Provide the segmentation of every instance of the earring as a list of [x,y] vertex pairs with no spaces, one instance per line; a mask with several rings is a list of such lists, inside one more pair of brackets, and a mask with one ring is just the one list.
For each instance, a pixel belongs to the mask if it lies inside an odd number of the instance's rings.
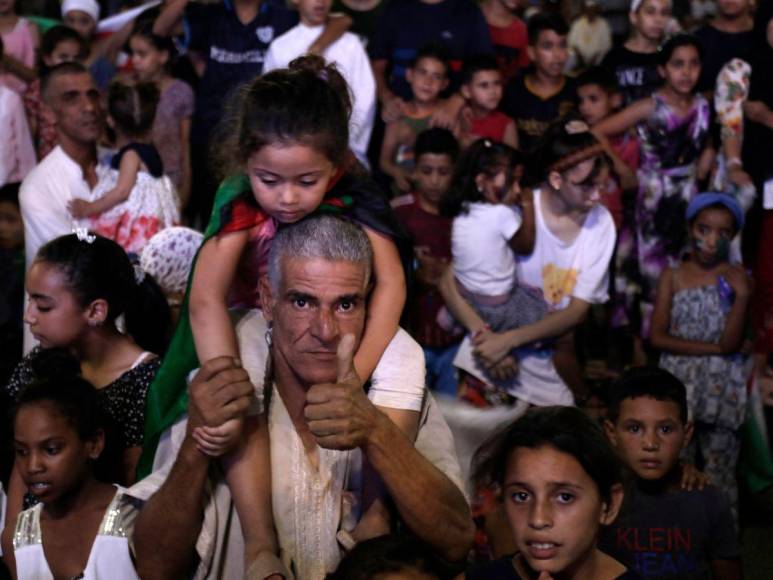
[[272,334],[272,330],[273,330],[271,325],[269,325],[264,335],[264,338],[267,345],[269,349],[272,347],[273,341]]

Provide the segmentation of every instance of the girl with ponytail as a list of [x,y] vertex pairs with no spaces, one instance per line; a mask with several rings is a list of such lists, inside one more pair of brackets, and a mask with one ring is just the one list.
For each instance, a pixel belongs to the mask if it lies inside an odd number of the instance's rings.
[[[119,440],[124,450],[124,482],[133,482],[135,466],[140,454],[143,436],[145,399],[148,388],[160,365],[159,354],[163,354],[169,321],[169,308],[161,291],[152,278],[133,266],[123,249],[113,241],[84,231],[54,239],[40,249],[28,272],[26,286],[30,299],[24,320],[40,344],[18,364],[6,388],[8,393],[16,401],[30,383],[37,379],[43,358],[53,349],[63,349],[69,352],[80,365],[81,376],[95,386],[119,432]],[[116,323],[123,314],[126,333],[121,332]]]

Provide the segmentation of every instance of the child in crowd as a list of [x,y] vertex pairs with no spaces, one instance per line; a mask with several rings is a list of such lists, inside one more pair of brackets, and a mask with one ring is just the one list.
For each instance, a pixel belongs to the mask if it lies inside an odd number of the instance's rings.
[[[648,339],[651,313],[658,279],[663,270],[677,264],[684,245],[685,231],[685,209],[698,190],[698,182],[707,176],[711,165],[713,152],[707,145],[710,113],[707,101],[695,90],[701,67],[701,45],[695,37],[683,34],[670,38],[658,53],[658,71],[665,81],[664,86],[651,96],[640,100],[596,125],[594,132],[602,138],[619,135],[635,125],[641,150],[641,162],[638,173],[639,189],[635,206],[634,221],[621,231],[617,259],[618,266],[616,286],[623,295],[625,315],[634,332],[644,339]],[[645,355],[639,342],[635,359],[642,363]]]
[[[609,147],[607,154],[612,162],[615,176],[611,187],[604,192],[602,201],[612,215],[619,231],[623,220],[624,208],[623,191],[635,189],[637,184],[635,173],[639,163],[639,150],[638,141],[634,130],[630,129],[620,135],[609,139]],[[620,107],[621,97],[615,76],[606,69],[599,67],[591,67],[582,73],[577,79],[578,110],[585,121],[592,128],[615,112]],[[626,209],[634,204],[627,202]]]
[[111,171],[106,179],[100,182],[92,193],[92,200],[74,198],[69,204],[70,211],[74,218],[82,220],[82,224],[100,234],[117,242],[128,252],[139,253],[150,238],[159,231],[179,222],[178,202],[173,186],[164,173],[163,163],[157,150],[150,139],[158,101],[158,90],[154,84],[144,83],[129,86],[115,81],[110,87],[108,94],[108,122],[115,132],[118,151],[111,160]]
[[430,119],[442,102],[440,95],[449,84],[449,65],[444,52],[435,45],[429,45],[421,49],[406,72],[406,78],[412,90],[412,99],[405,104],[402,116],[397,121],[387,124],[379,158],[381,170],[393,179],[395,188],[401,192],[409,192],[411,188],[410,176],[415,164],[413,146],[418,134],[429,127]]
[[[423,382],[390,385],[376,364],[394,337],[405,300],[405,276],[396,243],[406,241],[381,191],[363,175],[348,151],[349,93],[345,81],[332,65],[325,66],[322,58],[309,56],[294,60],[290,69],[276,70],[252,82],[243,92],[235,123],[229,132],[233,140],[222,149],[223,159],[230,175],[220,187],[210,225],[193,271],[190,294],[190,320],[185,309],[166,362],[151,392],[157,415],[163,419],[147,426],[145,440],[154,446],[159,434],[176,419],[187,373],[201,362],[221,356],[238,357],[236,340],[228,313],[228,306],[254,308],[259,305],[258,280],[266,273],[268,252],[278,226],[298,221],[316,211],[341,212],[363,223],[373,246],[375,282],[364,339],[354,359],[358,375],[364,379],[375,375],[369,394],[377,405],[400,426],[410,439],[414,439],[424,392]],[[249,417],[251,436],[223,462],[244,530],[246,567],[260,569],[275,551],[269,495],[270,487],[268,431],[263,414]],[[359,540],[388,531],[388,518],[375,498],[352,535]],[[214,454],[224,453],[217,428],[194,433],[200,448]],[[387,385],[391,388],[388,402],[384,396]]]
[[502,75],[495,59],[484,55],[466,61],[462,71],[461,93],[468,104],[460,119],[460,140],[463,146],[467,146],[477,139],[487,138],[514,148],[518,148],[518,138],[515,121],[498,110],[502,95]]
[[[533,191],[534,220],[536,232],[533,251],[516,257],[516,268],[519,284],[535,290],[547,304],[549,314],[537,322],[502,332],[484,331],[473,339],[474,349],[466,337],[454,363],[483,381],[480,368],[491,368],[520,346],[518,379],[506,390],[510,396],[537,406],[580,403],[587,394],[574,353],[573,331],[585,318],[592,305],[606,302],[608,298],[608,268],[615,244],[615,226],[609,213],[600,203],[600,190],[607,181],[607,162],[602,145],[592,134],[585,122],[572,115],[552,124],[543,137],[530,168],[541,182]],[[481,328],[484,324],[470,308],[461,320],[468,328]]]
[[105,91],[117,72],[116,62],[122,48],[125,44],[131,31],[132,23],[128,23],[119,30],[100,39],[96,38],[96,30],[100,14],[100,5],[94,0],[63,0],[61,10],[63,23],[77,31],[86,45],[84,62],[100,90]]
[[618,520],[602,533],[601,548],[629,565],[645,578],[677,580],[710,577],[719,580],[741,579],[740,551],[736,530],[727,497],[712,485],[687,491],[681,488],[682,469],[679,463],[679,455],[691,438],[694,426],[688,419],[685,385],[667,371],[653,367],[640,367],[627,370],[609,391],[610,401],[605,428],[608,437],[635,478],[628,490]]
[[450,578],[448,567],[440,560],[431,547],[413,537],[390,535],[369,540],[359,544],[345,556],[334,573],[327,576],[325,580],[372,580],[380,578],[391,578],[433,580],[445,580]]
[[[126,471],[119,479],[132,482],[142,440],[145,394],[160,364],[157,354],[164,354],[169,313],[163,295],[153,279],[133,267],[124,251],[114,241],[83,231],[52,240],[41,248],[28,273],[26,287],[31,300],[24,318],[40,345],[20,362],[5,389],[15,400],[36,377],[35,363],[52,348],[69,349],[80,363],[82,376],[96,386],[109,414],[121,431],[120,440],[125,451]],[[126,335],[117,329],[116,320],[123,315]]]
[[574,107],[575,93],[573,82],[563,74],[568,57],[567,39],[568,27],[560,15],[548,12],[535,14],[528,22],[529,39],[528,54],[533,66],[511,80],[507,85],[501,107],[503,112],[515,120],[517,129],[518,141],[521,150],[527,152],[531,150],[550,123],[569,112]]
[[651,95],[662,83],[662,79],[658,72],[658,60],[657,51],[666,34],[671,15],[671,0],[633,0],[630,5],[629,19],[632,27],[631,36],[623,45],[613,48],[601,64],[616,75],[625,107],[635,101]]
[[721,193],[703,193],[694,198],[686,211],[691,247],[689,258],[674,268],[666,269],[661,276],[657,290],[651,338],[652,346],[662,351],[660,366],[672,373],[686,385],[691,418],[696,423],[697,458],[690,458],[710,476],[712,482],[728,494],[733,508],[737,511],[736,465],[740,449],[740,437],[738,431],[745,419],[747,384],[751,370],[751,360],[741,353],[752,282],[742,268],[729,262],[730,242],[743,226],[744,212],[734,197]]
[[[40,62],[39,71],[41,77],[47,74],[48,70],[64,62],[80,61],[85,57],[86,45],[80,35],[73,29],[63,25],[56,25],[51,28],[43,35],[40,48]],[[41,82],[39,77],[30,83],[24,95],[24,103],[31,130],[37,149],[38,159],[43,159],[58,143],[58,137],[53,117],[44,107],[40,90]]]
[[144,247],[140,256],[140,267],[155,279],[164,294],[170,307],[172,329],[176,326],[195,257],[203,241],[203,234],[193,229],[178,226],[163,229],[152,237]]
[[[345,32],[340,38],[326,48],[321,54],[328,62],[334,63],[350,87],[352,98],[352,112],[350,122],[350,148],[360,162],[368,167],[367,152],[375,115],[376,103],[376,85],[368,56],[358,37],[353,33]],[[294,0],[300,17],[300,23],[273,41],[269,47],[263,67],[264,74],[278,68],[286,68],[292,60],[306,53],[308,47],[322,34],[329,15],[332,0]]]
[[170,70],[175,54],[174,42],[169,38],[159,36],[153,33],[153,22],[146,17],[138,20],[129,40],[134,73],[139,83],[153,83],[158,90],[159,97],[152,129],[152,142],[157,149],[162,161],[164,174],[167,175],[176,189],[181,209],[185,208],[190,197],[191,185],[190,137],[191,121],[194,105],[194,92],[187,83],[172,76]]
[[500,579],[559,578],[570,580],[632,580],[639,576],[596,547],[599,532],[615,520],[623,500],[622,468],[600,428],[579,409],[571,407],[548,407],[531,410],[485,443],[476,456],[476,479],[480,484],[497,486],[517,549],[516,553],[467,570],[466,580]]
[[[36,164],[35,153],[21,97],[18,93],[0,83],[0,127],[2,127],[3,134],[0,140],[0,186],[16,182],[21,182]],[[3,69],[4,44],[0,39],[0,73]]]
[[118,580],[137,580],[127,535],[134,509],[121,488],[99,480],[96,472],[105,448],[106,424],[99,395],[91,384],[77,375],[77,369],[67,369],[50,366],[46,375],[39,378],[22,393],[14,411],[13,426],[15,465],[25,485],[40,503],[20,513],[16,521],[11,562],[15,561],[15,577],[21,579],[44,578],[114,578]]
[[453,135],[447,129],[433,128],[419,134],[414,147],[416,162],[413,178],[415,185],[413,193],[393,199],[392,203],[397,219],[405,229],[411,239],[417,265],[415,274],[413,299],[409,306],[411,334],[423,348],[427,370],[427,386],[452,397],[456,395],[457,383],[452,361],[461,337],[458,333],[446,331],[437,324],[437,315],[444,303],[438,288],[441,276],[451,259],[451,219],[440,214],[441,199],[446,195],[451,184],[460,147]]
[[[456,315],[458,299],[451,286],[455,286],[463,298],[473,306],[486,325],[470,325],[463,313],[460,318],[473,336],[486,330],[501,332],[537,322],[546,314],[547,306],[540,295],[524,288],[517,282],[515,254],[529,254],[533,248],[535,233],[533,205],[530,195],[521,209],[515,206],[520,190],[516,175],[523,170],[524,161],[517,151],[505,145],[483,139],[474,143],[465,153],[460,161],[453,185],[443,202],[443,213],[454,219],[452,231],[453,279],[450,274],[441,289],[452,310]],[[492,372],[492,378],[498,382],[511,378],[499,369]]]
[[0,0],[0,39],[5,47],[5,51],[0,61],[0,83],[12,89],[19,94],[23,94],[29,82],[33,81],[37,75],[35,68],[36,58],[39,42],[39,34],[37,26],[25,18],[18,16],[16,12],[16,6],[17,0]]
[[502,82],[505,83],[515,76],[518,71],[525,68],[529,65],[528,44],[528,34],[526,25],[516,13],[520,6],[519,0],[483,0],[479,5],[487,22],[491,39],[499,68],[502,74]]
[[22,323],[25,261],[24,248],[24,231],[18,200],[19,183],[5,185],[0,188],[0,298],[0,351],[0,384],[5,384],[12,371],[22,354]]
[[574,69],[582,69],[599,64],[612,47],[612,36],[610,27],[605,18],[601,15],[598,0],[584,0],[582,14],[572,22],[568,37],[568,45],[574,58]]

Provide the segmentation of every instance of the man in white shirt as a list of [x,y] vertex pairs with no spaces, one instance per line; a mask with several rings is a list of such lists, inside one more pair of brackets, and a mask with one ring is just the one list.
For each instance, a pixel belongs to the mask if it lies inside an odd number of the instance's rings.
[[[102,130],[104,117],[100,102],[100,95],[92,77],[84,66],[75,62],[68,62],[55,66],[42,81],[41,92],[45,106],[55,118],[59,145],[28,173],[21,186],[19,196],[20,207],[25,229],[25,244],[27,267],[31,264],[41,246],[54,238],[71,233],[75,224],[68,209],[68,203],[75,197],[88,198],[88,194],[97,182],[97,142]],[[32,349],[32,337],[25,331],[25,353]]]
[[[172,428],[173,447],[179,447],[170,470],[168,464],[132,488],[130,494],[146,502],[138,518],[133,536],[139,575],[144,578],[179,577],[198,561],[197,578],[240,577],[242,540],[223,478],[208,478],[210,458],[199,451],[190,433],[199,425],[219,425],[246,412],[252,382],[260,384],[256,377],[264,317],[270,322],[271,368],[266,394],[271,445],[272,505],[284,565],[302,579],[322,579],[337,566],[358,517],[359,489],[357,482],[363,455],[379,475],[405,526],[449,560],[463,559],[471,544],[473,529],[450,433],[431,397],[426,400],[415,445],[370,402],[350,364],[364,328],[372,256],[368,240],[358,227],[328,215],[283,228],[273,242],[268,281],[261,285],[263,314],[253,313],[237,327],[243,369],[226,357],[207,362],[190,384],[189,420]],[[383,358],[393,357],[393,366],[424,368],[420,349],[413,360],[393,345],[404,339],[399,332]],[[268,567],[255,577],[266,577],[277,569]]]
[[[322,55],[326,61],[335,64],[349,86],[352,103],[352,113],[350,121],[350,147],[359,160],[367,166],[367,150],[373,126],[376,104],[376,85],[369,59],[361,42],[355,34],[347,32],[325,49]],[[291,61],[307,52],[308,48],[322,33],[330,11],[332,0],[292,0],[299,12],[300,23],[274,40],[268,48],[263,68],[263,74],[275,69],[287,67]]]

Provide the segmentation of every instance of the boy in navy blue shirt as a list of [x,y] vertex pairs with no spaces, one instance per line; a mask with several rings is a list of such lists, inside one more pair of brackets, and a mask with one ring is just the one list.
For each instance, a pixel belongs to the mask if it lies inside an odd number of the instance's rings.
[[679,462],[680,451],[689,443],[694,425],[687,419],[686,387],[673,375],[658,367],[638,367],[626,371],[610,390],[609,414],[604,426],[607,435],[634,476],[630,489],[626,489],[624,503],[617,520],[601,534],[600,548],[638,572],[644,578],[691,580],[703,579],[728,580],[741,579],[740,551],[733,518],[728,499],[720,490],[708,484],[704,489],[681,490],[682,468]]
[[527,152],[532,148],[551,122],[572,110],[576,98],[574,84],[563,72],[568,56],[567,36],[568,27],[560,15],[552,13],[538,13],[528,20],[528,54],[533,66],[521,73],[508,83],[500,107],[503,112],[515,120],[520,149]]

